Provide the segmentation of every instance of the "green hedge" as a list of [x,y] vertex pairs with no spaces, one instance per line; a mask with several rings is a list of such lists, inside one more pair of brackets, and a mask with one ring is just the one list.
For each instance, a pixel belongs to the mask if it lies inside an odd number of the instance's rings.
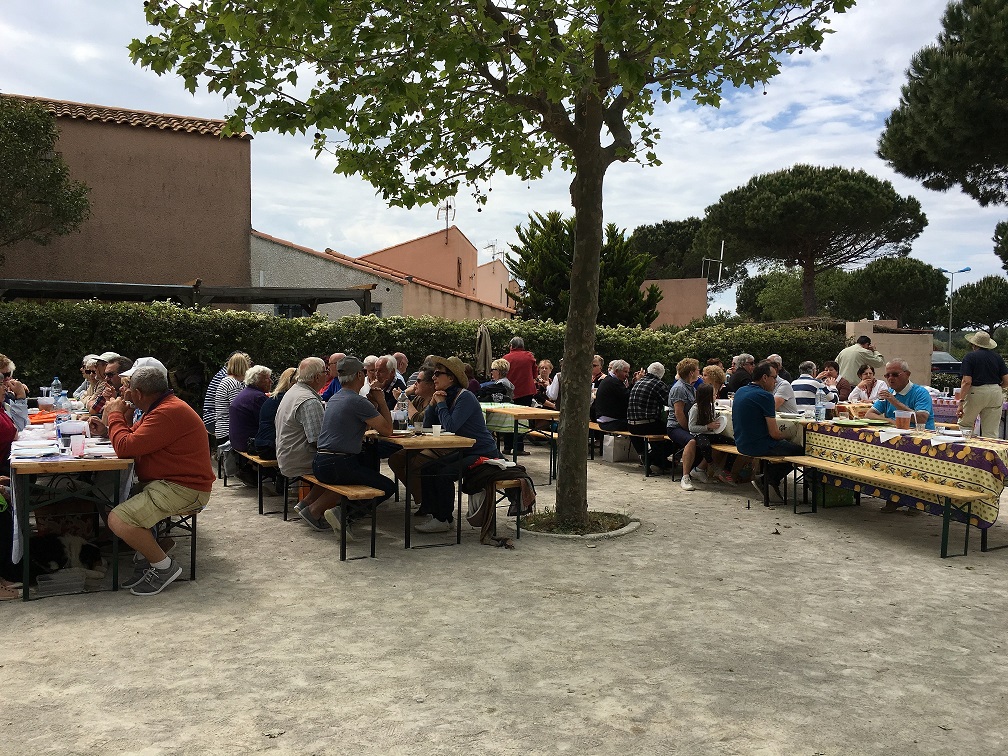
[[[175,373],[177,387],[187,400],[199,404],[205,383],[237,348],[247,351],[254,361],[270,366],[276,373],[305,357],[343,351],[361,356],[399,351],[406,353],[412,366],[417,366],[427,354],[456,355],[472,363],[479,321],[452,321],[431,317],[345,317],[333,322],[321,316],[287,319],[249,312],[182,308],[169,303],[124,304],[51,302],[45,303],[0,303],[6,338],[0,349],[17,363],[17,375],[29,385],[32,396],[57,373],[66,388],[72,391],[80,382],[78,369],[82,355],[112,350],[134,358],[153,354]],[[596,329],[596,351],[606,359],[625,358],[634,368],[660,360],[670,372],[681,357],[692,356],[704,363],[711,356],[726,361],[743,350],[760,358],[774,352],[781,354],[788,369],[796,376],[798,362],[811,358],[819,364],[834,357],[845,344],[842,334],[825,330],[772,327],[756,324],[733,326],[721,325],[673,332],[620,327]],[[564,326],[551,321],[487,320],[496,357],[505,353],[511,336],[521,335],[530,351],[557,364],[563,350]]]

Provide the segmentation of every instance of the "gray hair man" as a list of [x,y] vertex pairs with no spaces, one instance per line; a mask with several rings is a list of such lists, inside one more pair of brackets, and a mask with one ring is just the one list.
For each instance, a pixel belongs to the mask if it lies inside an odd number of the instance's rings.
[[[627,421],[629,428],[633,433],[641,435],[666,435],[666,399],[669,393],[669,386],[662,381],[666,370],[661,362],[654,362],[649,365],[643,377],[634,383],[629,392],[627,411]],[[664,472],[671,467],[668,457],[674,452],[674,444],[668,441],[654,441],[650,445],[646,475],[650,475],[657,471]],[[631,438],[631,443],[643,461],[647,442],[644,438]]]
[[131,426],[126,400],[116,397],[107,400],[108,428],[96,417],[89,421],[93,432],[107,433],[118,457],[134,459],[136,474],[143,489],[113,509],[106,518],[110,529],[136,551],[133,574],[121,584],[135,595],[145,596],[157,594],[182,574],[182,568],[164,552],[152,535],[151,528],[166,517],[201,509],[208,502],[214,477],[210,456],[209,441],[201,416],[169,390],[165,375],[155,367],[143,367],[133,372],[130,378],[130,394],[134,403],[144,414],[143,422]]
[[[283,396],[277,410],[276,421],[276,450],[278,466],[281,474],[288,479],[296,479],[311,473],[324,411],[324,404],[319,393],[329,379],[326,362],[316,357],[307,357],[299,363],[296,382]],[[298,507],[309,505],[323,494],[323,490],[315,486]],[[324,530],[317,522],[307,521],[316,529]]]
[[742,387],[749,384],[752,380],[752,375],[756,365],[755,359],[753,355],[747,353],[743,353],[733,358],[733,364],[734,368],[731,377],[728,382],[728,392],[736,392]]

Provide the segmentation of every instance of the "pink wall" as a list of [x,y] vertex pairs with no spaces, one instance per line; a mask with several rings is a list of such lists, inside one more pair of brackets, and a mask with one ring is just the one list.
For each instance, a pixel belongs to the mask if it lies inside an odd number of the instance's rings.
[[91,216],[77,233],[58,238],[46,246],[23,242],[8,248],[0,277],[163,284],[182,284],[201,277],[205,285],[249,286],[249,233],[251,226],[250,140],[57,117],[60,136],[57,147],[70,168],[71,176],[90,186]]
[[420,277],[469,296],[477,296],[476,285],[477,250],[455,225],[446,231],[438,232],[363,256],[359,259],[382,265],[408,275]]
[[652,323],[651,328],[657,328],[662,325],[683,326],[695,319],[707,316],[707,278],[691,278],[689,279],[665,279],[644,281],[640,289],[645,292],[651,284],[655,284],[662,290],[663,298],[658,305],[658,318]]

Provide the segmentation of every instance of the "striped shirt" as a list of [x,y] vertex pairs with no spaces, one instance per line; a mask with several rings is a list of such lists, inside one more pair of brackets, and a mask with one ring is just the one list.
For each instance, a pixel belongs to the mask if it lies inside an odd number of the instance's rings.
[[820,380],[806,373],[801,375],[791,383],[794,394],[794,398],[795,402],[798,407],[812,407],[815,405],[817,390],[822,389],[826,394],[826,401],[834,403],[838,401],[838,396],[836,392],[828,387]]

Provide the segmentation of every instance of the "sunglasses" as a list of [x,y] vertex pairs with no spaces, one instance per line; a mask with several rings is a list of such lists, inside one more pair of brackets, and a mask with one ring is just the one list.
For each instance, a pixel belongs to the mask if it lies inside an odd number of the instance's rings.
[[898,372],[888,372],[883,375],[887,378],[892,377],[898,377],[902,375],[902,371]]
[[96,371],[94,370],[84,370],[85,374],[90,375],[94,375]]
[[433,380],[428,378],[418,378],[416,382],[419,383],[433,383]]
[[119,373],[112,371],[114,372],[108,372],[104,373],[105,378],[110,378],[117,377]]
[[431,374],[435,377],[448,375],[448,372],[444,371],[436,371]]

